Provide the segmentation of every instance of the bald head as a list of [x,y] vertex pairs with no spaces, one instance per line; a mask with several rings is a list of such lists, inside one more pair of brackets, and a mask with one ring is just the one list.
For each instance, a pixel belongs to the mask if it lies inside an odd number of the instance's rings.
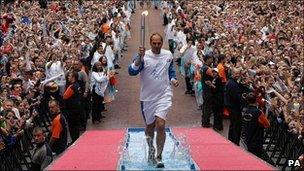
[[163,40],[162,36],[158,33],[153,33],[150,38],[150,42],[152,42],[153,39],[160,39],[162,43],[163,41]]
[[161,49],[163,44],[163,40],[162,36],[158,33],[155,33],[151,35],[150,40],[151,49],[154,54],[160,54]]

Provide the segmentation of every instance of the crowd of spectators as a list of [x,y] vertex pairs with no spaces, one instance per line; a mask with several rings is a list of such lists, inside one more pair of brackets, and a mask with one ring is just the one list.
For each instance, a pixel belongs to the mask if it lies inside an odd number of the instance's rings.
[[243,109],[247,110],[249,105],[247,95],[256,97],[256,104],[261,112],[258,122],[265,127],[270,126],[266,118],[261,116],[269,116],[270,112],[275,114],[278,123],[286,124],[288,130],[301,138],[304,132],[304,59],[303,44],[304,38],[303,29],[304,17],[302,11],[304,10],[301,1],[232,1],[217,0],[213,1],[165,1],[162,10],[166,37],[168,41],[170,50],[174,54],[180,73],[185,77],[186,89],[185,94],[191,94],[196,97],[198,105],[202,107],[202,127],[211,127],[209,119],[212,112],[214,116],[213,128],[218,131],[223,130],[222,116],[230,115],[229,140],[238,145],[240,141],[244,114]]
[[[0,155],[7,154],[2,151],[18,148],[25,149],[25,145],[20,145],[20,141],[33,132],[35,141],[38,145],[35,149],[32,167],[43,168],[51,161],[50,150],[58,154],[62,153],[67,146],[67,135],[69,131],[73,143],[78,138],[80,130],[85,130],[88,118],[92,119],[93,124],[100,124],[105,110],[105,104],[115,99],[117,78],[115,77],[123,51],[127,50],[126,40],[130,38],[130,17],[134,7],[134,1],[103,1],[105,2],[75,0],[59,1],[10,0],[1,5],[0,40],[0,74],[1,78],[0,89]],[[303,29],[303,6],[300,1],[226,1],[222,0],[206,1],[169,1],[162,1],[162,15],[164,19],[165,32],[171,52],[174,54],[180,73],[184,76],[187,88],[185,93],[195,96],[198,106],[202,107],[202,127],[211,127],[210,116],[214,115],[213,128],[218,131],[223,130],[223,115],[230,115],[229,139],[236,144],[240,143],[242,128],[242,114],[250,109],[262,111],[258,115],[258,121],[265,128],[269,126],[264,116],[274,113],[278,123],[285,123],[289,131],[301,138],[304,136],[304,59],[303,44],[304,38]],[[248,108],[248,105],[256,105],[257,108]],[[256,98],[256,104],[251,100]],[[41,154],[45,160],[41,161]]]
[[[115,76],[120,68],[119,63],[122,56],[122,52],[127,50],[126,42],[130,37],[130,19],[132,10],[129,2],[117,0],[100,2],[96,1],[70,0],[65,1],[29,0],[8,0],[1,4],[0,41],[0,74],[1,78],[0,89],[1,93],[0,100],[1,111],[0,118],[0,148],[2,157],[16,149],[25,151],[24,137],[32,139],[36,140],[37,148],[29,155],[32,160],[32,169],[45,168],[51,160],[50,150],[57,155],[63,152],[69,143],[73,143],[79,136],[80,132],[86,129],[87,120],[91,117],[93,124],[100,124],[104,116],[102,113],[106,112],[105,105],[115,99],[117,78]],[[14,165],[6,163],[12,170]],[[67,137],[70,133],[71,141]],[[3,168],[5,162],[1,162]]]

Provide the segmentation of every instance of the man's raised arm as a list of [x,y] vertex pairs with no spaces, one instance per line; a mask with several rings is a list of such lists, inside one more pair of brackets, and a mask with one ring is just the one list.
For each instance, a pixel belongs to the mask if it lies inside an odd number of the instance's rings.
[[130,66],[129,64],[128,71],[129,75],[134,76],[138,74],[144,67],[144,63],[143,58],[145,54],[145,48],[140,47],[139,49],[139,53],[138,54],[133,61],[133,62]]

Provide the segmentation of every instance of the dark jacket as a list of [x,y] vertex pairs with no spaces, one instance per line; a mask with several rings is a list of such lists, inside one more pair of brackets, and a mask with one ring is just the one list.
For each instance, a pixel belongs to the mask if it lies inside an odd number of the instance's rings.
[[211,94],[212,88],[205,83],[205,81],[211,81],[211,82],[213,81],[213,77],[207,74],[207,71],[210,67],[205,64],[204,63],[201,69],[202,81],[201,79],[202,83],[203,95],[204,93],[209,94]]
[[80,110],[81,100],[81,87],[80,87],[78,82],[76,82],[71,85],[71,88],[73,91],[74,92],[72,96],[67,99],[65,99],[65,104],[66,110],[71,111],[78,111]]
[[248,149],[254,149],[258,148],[259,149],[263,148],[263,144],[264,128],[260,125],[258,120],[260,116],[263,113],[257,108],[259,107],[255,106],[249,105],[249,106],[244,108],[242,114],[242,122],[243,126],[242,133],[242,138],[247,146]]
[[243,93],[248,93],[249,91],[249,89],[243,85],[239,83],[238,83],[233,79],[229,79],[227,83],[225,88],[224,101],[224,105],[230,109],[238,112],[241,113],[242,109],[245,105],[246,103],[242,96]]
[[[60,122],[62,129],[60,133],[60,136],[58,140],[54,142],[54,143],[51,148],[53,149],[51,150],[57,154],[57,155],[63,152],[67,147],[67,123],[66,119],[62,113],[60,113]],[[52,124],[54,121],[54,116]]]
[[215,86],[216,87],[212,89],[213,97],[213,99],[215,106],[219,106],[218,107],[223,105],[224,101],[223,102],[224,98],[224,87],[222,83],[220,78],[218,77],[217,77],[213,79],[213,83]]

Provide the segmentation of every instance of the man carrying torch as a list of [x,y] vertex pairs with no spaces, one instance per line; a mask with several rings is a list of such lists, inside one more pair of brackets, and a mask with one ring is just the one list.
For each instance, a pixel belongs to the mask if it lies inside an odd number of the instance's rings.
[[[166,137],[165,130],[165,123],[167,114],[172,104],[172,98],[173,94],[171,84],[177,87],[179,83],[177,81],[173,63],[173,57],[170,51],[162,49],[163,39],[159,33],[155,33],[151,35],[150,40],[151,49],[146,51],[145,46],[145,18],[147,15],[147,11],[142,13],[141,32],[141,45],[139,48],[139,52],[136,58],[128,69],[129,75],[134,76],[140,73],[141,88],[140,97],[142,114],[146,125],[145,131],[147,143],[149,148],[148,155],[148,162],[151,164],[155,164],[157,168],[163,168],[164,164],[162,161],[162,153],[164,146]],[[155,149],[153,145],[154,134],[155,128],[157,133],[156,138],[157,152],[155,157]]]

